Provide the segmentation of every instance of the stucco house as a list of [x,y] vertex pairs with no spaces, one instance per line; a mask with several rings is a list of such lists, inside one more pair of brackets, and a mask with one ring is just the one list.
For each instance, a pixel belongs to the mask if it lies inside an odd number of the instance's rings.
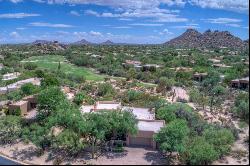
[[126,145],[129,146],[141,146],[150,148],[155,149],[157,149],[157,144],[154,140],[153,138],[155,134],[159,132],[161,128],[165,126],[165,121],[163,120],[139,120],[138,123],[138,132],[135,136],[128,134],[126,138]]
[[100,101],[98,102],[97,102],[93,105],[87,106],[83,106],[80,108],[82,113],[90,113],[107,110],[107,111],[118,110],[127,111],[131,111],[135,116],[138,121],[138,131],[137,135],[134,136],[128,133],[126,137],[126,145],[129,146],[141,146],[150,148],[155,149],[157,148],[157,145],[153,138],[154,134],[155,134],[159,132],[161,128],[165,126],[165,121],[159,120],[155,120],[155,114],[154,109],[146,108],[126,107],[121,105],[121,103],[112,101]]
[[20,101],[19,101],[9,104],[8,109],[9,111],[13,111],[19,109],[21,110],[21,116],[23,116],[23,117],[27,115],[31,110],[35,109],[37,105],[37,101],[36,96],[29,96],[24,98]]

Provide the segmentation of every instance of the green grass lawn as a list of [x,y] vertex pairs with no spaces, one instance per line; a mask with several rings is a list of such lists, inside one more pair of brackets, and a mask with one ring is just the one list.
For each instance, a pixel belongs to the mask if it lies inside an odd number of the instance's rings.
[[61,56],[53,55],[48,55],[44,56],[37,56],[31,57],[22,61],[24,63],[30,62],[34,63],[41,69],[53,70],[57,70],[59,62],[61,63],[61,70],[66,73],[69,74],[71,74],[79,76],[84,76],[87,80],[96,81],[101,81],[105,78],[104,77],[95,73],[89,69],[88,68],[80,67],[73,65],[66,61],[65,57]]

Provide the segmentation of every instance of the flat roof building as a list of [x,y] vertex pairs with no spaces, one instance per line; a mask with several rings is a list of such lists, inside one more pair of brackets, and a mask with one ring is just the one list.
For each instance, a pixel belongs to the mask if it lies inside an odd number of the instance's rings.
[[29,83],[32,83],[33,85],[40,86],[41,82],[41,79],[39,78],[31,78],[29,79],[18,81],[12,84],[8,85],[5,87],[0,87],[0,94],[6,94],[6,93],[14,91],[20,89],[22,85]]
[[249,77],[245,77],[247,78],[236,79],[231,81],[231,86],[232,88],[243,89],[248,89],[249,87]]
[[3,79],[3,81],[12,80],[18,78],[18,76],[22,75],[18,72],[14,72],[16,73],[10,73],[3,75],[2,81]]
[[193,78],[195,81],[202,82],[208,75],[208,73],[195,73],[194,75],[193,73]]
[[130,107],[122,106],[121,103],[113,101],[99,101],[94,104],[95,105],[83,106],[80,108],[82,113],[89,113],[101,111],[106,111],[104,110],[110,111],[114,110],[131,111],[135,116],[138,121],[138,134],[135,136],[131,135],[128,133],[126,137],[126,145],[129,146],[139,146],[150,147],[154,149],[158,148],[157,147],[156,143],[153,138],[154,134],[159,132],[161,128],[165,126],[165,121],[157,120],[155,120],[155,114],[154,109],[146,108],[142,108]]

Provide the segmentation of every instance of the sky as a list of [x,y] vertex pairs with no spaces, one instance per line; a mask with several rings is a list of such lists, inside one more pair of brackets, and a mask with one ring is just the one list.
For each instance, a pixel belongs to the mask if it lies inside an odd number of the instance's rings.
[[152,0],[0,0],[0,44],[9,43],[25,43],[32,42],[36,40],[56,40],[65,43],[70,43],[85,39],[91,42],[102,42],[109,40],[120,43],[156,44],[165,42],[180,35],[189,28],[193,28],[201,32],[204,32],[209,29],[223,31],[228,31],[244,40],[249,38],[249,0]]

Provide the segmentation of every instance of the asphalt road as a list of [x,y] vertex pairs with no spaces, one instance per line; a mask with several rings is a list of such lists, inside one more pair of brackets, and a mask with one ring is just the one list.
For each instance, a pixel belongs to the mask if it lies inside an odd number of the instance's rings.
[[20,164],[13,161],[12,161],[0,156],[0,165],[20,165]]

